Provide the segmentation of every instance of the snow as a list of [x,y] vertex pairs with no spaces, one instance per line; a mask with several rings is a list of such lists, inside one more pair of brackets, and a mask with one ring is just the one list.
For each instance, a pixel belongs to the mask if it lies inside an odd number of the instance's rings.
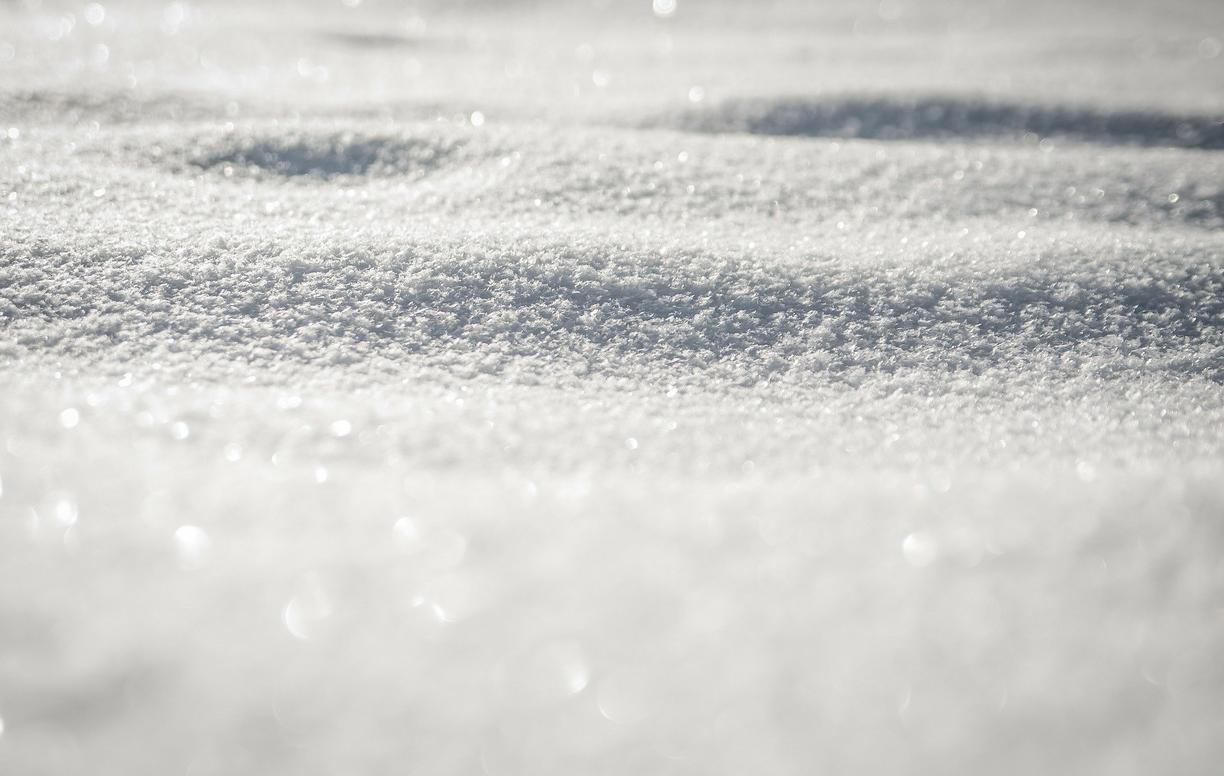
[[1214,773],[1221,758],[1224,505],[1224,164],[1221,129],[1224,10],[1218,4],[874,2],[323,3],[75,3],[29,0],[0,8],[0,772],[17,774],[656,773]]

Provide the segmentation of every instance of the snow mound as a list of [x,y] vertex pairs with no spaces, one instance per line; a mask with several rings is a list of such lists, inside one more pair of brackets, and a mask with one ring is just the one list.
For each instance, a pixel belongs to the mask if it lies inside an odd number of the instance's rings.
[[[191,93],[166,93],[143,94],[124,90],[106,89],[88,90],[64,88],[56,89],[0,91],[0,114],[9,122],[21,126],[71,126],[97,122],[98,126],[135,125],[145,122],[213,121],[225,115],[227,101]],[[230,102],[232,108],[238,104]]]
[[1076,106],[1052,106],[950,97],[847,97],[833,98],[731,99],[709,109],[689,111],[676,119],[678,127],[706,132],[739,132],[767,135],[819,136],[883,140],[1021,138],[1027,135],[1066,138],[1108,145],[1164,146],[1215,150],[1224,149],[1224,117],[1192,114],[1179,115],[1151,111],[1105,110]]
[[460,138],[360,135],[349,133],[328,134],[298,133],[246,136],[221,147],[199,153],[189,161],[198,168],[220,170],[230,175],[240,171],[250,174],[327,179],[356,176],[408,176],[421,177],[440,169],[462,149],[464,141]]

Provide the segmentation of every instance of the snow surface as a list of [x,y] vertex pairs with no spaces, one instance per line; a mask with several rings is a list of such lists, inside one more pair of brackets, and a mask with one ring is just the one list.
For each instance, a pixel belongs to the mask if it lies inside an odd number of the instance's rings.
[[1213,2],[617,2],[68,3],[21,0],[0,7],[0,774],[419,774],[1216,773],[1224,753],[1224,638],[1224,6]]

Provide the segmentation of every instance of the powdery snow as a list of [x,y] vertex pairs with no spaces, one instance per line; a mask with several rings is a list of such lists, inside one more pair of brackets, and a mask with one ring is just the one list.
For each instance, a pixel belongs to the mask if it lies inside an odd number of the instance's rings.
[[1224,161],[1219,113],[1224,19],[1217,4],[874,3],[535,3],[59,4],[48,0],[0,6],[0,773],[20,774],[653,773],[1213,773],[1224,754],[1224,581],[1218,556],[1224,544]]

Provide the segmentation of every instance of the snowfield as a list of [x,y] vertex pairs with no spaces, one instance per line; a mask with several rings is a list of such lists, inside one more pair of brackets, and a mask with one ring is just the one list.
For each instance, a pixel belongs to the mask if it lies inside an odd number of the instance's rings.
[[320,774],[1215,774],[1224,755],[1224,48],[1224,6],[1207,0],[1088,2],[600,0],[593,2],[12,2],[0,4],[0,773],[18,776]]

